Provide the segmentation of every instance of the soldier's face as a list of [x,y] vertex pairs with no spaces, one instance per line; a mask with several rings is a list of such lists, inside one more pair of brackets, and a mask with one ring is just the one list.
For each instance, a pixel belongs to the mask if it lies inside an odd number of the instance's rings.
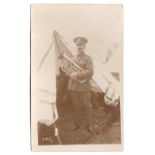
[[77,45],[77,49],[79,54],[84,52],[85,48],[85,45]]

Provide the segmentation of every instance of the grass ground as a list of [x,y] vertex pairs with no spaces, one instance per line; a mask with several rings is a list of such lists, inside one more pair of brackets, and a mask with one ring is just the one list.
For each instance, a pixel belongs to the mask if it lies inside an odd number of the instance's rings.
[[113,123],[110,122],[109,119],[110,116],[105,112],[103,108],[96,110],[97,109],[93,109],[93,122],[94,130],[91,134],[86,130],[84,122],[84,120],[81,116],[81,126],[79,129],[72,131],[71,129],[72,123],[73,125],[72,118],[72,111],[69,105],[68,106],[64,105],[60,105],[62,106],[58,106],[59,119],[57,121],[57,126],[59,129],[61,133],[64,145],[65,144],[117,144],[121,143],[121,135],[120,124],[119,120],[118,120]]

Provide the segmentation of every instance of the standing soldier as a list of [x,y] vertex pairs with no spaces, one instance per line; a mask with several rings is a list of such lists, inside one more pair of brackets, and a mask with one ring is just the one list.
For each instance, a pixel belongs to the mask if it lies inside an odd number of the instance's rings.
[[[72,128],[72,130],[76,130],[76,129],[80,128],[80,114],[81,108],[83,109],[83,113],[81,114],[86,117],[84,117],[86,122],[87,128],[89,132],[92,132],[93,128],[92,127],[92,120],[91,116],[92,112],[91,97],[91,90],[90,79],[92,78],[93,74],[93,63],[91,57],[85,54],[85,50],[86,46],[85,46],[88,41],[86,38],[80,37],[76,37],[74,40],[74,41],[77,46],[77,55],[75,61],[76,64],[80,66],[83,70],[84,71],[71,73],[70,78],[68,82],[68,88],[71,100],[72,100],[73,106],[73,120],[74,124]],[[84,81],[82,82],[77,82],[79,81]]]

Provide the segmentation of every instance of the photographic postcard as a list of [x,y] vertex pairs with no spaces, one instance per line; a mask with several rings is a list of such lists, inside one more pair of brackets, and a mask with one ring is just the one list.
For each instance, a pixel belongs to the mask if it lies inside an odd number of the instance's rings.
[[31,56],[31,143],[32,151],[123,151],[123,6],[120,4],[33,4],[31,7]]

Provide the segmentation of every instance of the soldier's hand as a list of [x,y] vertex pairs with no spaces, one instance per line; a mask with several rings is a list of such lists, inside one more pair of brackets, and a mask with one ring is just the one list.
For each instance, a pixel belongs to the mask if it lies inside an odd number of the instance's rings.
[[70,77],[73,79],[77,79],[78,73],[76,72],[74,72],[70,74]]

